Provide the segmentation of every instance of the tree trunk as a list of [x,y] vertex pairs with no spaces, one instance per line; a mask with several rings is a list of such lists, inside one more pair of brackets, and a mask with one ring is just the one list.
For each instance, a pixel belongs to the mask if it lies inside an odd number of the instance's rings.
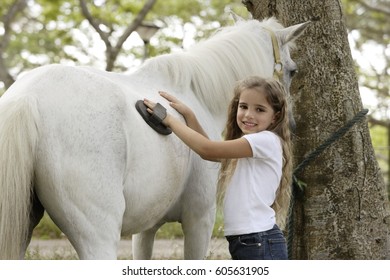
[[[330,146],[296,176],[307,185],[300,197],[295,197],[294,217],[292,231],[292,259],[390,259],[390,229],[389,202],[386,194],[385,185],[376,160],[369,133],[367,119],[363,120],[352,127],[345,135]],[[297,42],[297,50],[293,52],[293,58],[298,63],[299,73],[292,84],[291,91],[294,102],[294,113],[297,124],[294,153],[296,164],[300,163],[308,153],[314,150],[335,131],[342,127],[362,109],[357,80],[350,51],[341,3],[337,0],[310,0],[304,1],[294,0],[257,0],[243,1],[254,18],[261,19],[274,16],[285,26],[312,20],[312,24],[306,29],[305,33]]]

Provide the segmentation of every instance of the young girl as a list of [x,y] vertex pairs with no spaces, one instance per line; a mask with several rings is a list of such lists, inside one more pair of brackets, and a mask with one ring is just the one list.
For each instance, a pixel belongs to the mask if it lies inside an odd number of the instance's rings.
[[[224,227],[225,235],[229,243],[229,249],[232,259],[248,260],[253,259],[287,259],[287,248],[285,239],[281,230],[276,224],[276,216],[281,219],[278,223],[282,228],[287,212],[290,194],[290,181],[292,169],[291,158],[291,146],[286,96],[283,86],[275,80],[253,76],[238,82],[234,90],[234,96],[230,104],[225,132],[225,141],[213,141],[208,139],[207,135],[200,125],[191,109],[174,97],[164,92],[159,93],[169,101],[171,106],[184,116],[187,126],[169,114],[161,122],[168,127],[187,145],[204,159],[222,162],[220,173],[219,188],[226,189],[224,196]],[[155,103],[145,98],[144,103],[152,114]]]

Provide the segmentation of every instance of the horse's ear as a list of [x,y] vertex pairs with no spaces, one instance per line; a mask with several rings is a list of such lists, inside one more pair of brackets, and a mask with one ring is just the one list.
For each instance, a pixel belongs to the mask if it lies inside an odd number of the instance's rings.
[[244,19],[235,13],[230,9],[229,12],[235,23],[239,22],[240,21],[244,21]]
[[312,21],[308,21],[303,23],[294,25],[275,32],[280,36],[280,37],[282,44],[283,45],[289,42],[293,42],[295,40],[300,36],[301,36],[303,32],[308,26],[311,22]]

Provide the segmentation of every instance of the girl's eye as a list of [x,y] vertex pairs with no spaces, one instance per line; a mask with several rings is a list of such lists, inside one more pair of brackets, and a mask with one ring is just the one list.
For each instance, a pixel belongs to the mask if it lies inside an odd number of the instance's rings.
[[245,105],[239,105],[239,108],[242,109],[247,109],[247,106]]

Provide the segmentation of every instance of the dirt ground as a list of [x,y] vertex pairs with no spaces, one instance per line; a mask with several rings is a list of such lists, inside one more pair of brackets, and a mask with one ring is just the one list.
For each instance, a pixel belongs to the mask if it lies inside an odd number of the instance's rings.
[[[44,240],[36,239],[31,241],[27,251],[27,259],[78,259],[77,255],[70,242],[66,239],[60,239]],[[153,259],[183,259],[183,248],[184,244],[182,239],[174,239],[170,240],[162,239],[156,239],[154,244]],[[228,250],[228,242],[224,239],[217,239],[213,238],[210,243],[207,259],[231,259]],[[132,244],[131,240],[121,240],[118,250],[118,259],[132,259]]]

